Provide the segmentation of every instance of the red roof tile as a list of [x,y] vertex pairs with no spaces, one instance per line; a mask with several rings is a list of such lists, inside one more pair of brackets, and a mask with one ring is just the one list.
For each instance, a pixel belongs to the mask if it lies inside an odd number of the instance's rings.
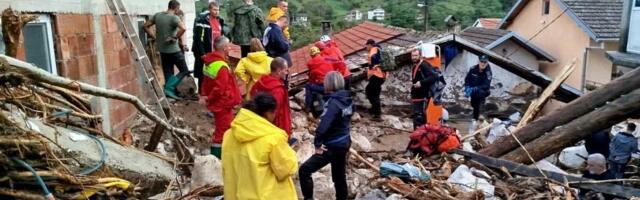
[[[338,44],[345,57],[353,54],[364,49],[364,45],[368,39],[372,39],[378,42],[386,41],[397,37],[403,35],[403,33],[395,29],[386,27],[382,24],[370,22],[363,22],[363,23],[348,29],[336,33],[331,36]],[[290,53],[293,63],[290,73],[299,73],[306,70],[306,62],[310,59],[309,48],[313,46],[313,43],[310,44],[295,50]],[[236,58],[240,58],[240,46],[232,45],[230,56]]]

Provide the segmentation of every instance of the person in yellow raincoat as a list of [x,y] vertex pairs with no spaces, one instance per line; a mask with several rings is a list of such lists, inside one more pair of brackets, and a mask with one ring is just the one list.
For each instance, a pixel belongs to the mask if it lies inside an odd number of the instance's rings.
[[[278,7],[272,7],[269,12],[267,16],[267,22],[272,23],[276,21],[282,16],[286,16],[288,11],[288,4],[289,3],[284,0],[279,0],[277,6]],[[287,40],[291,40],[289,31],[289,27],[287,26],[288,27],[283,27],[283,33],[285,37]]]
[[274,97],[268,94],[260,93],[244,105],[237,115],[224,137],[222,147],[222,162],[225,200],[270,200],[274,199],[283,200],[297,200],[296,190],[292,178],[298,168],[298,164],[296,155],[287,142],[288,137],[285,131],[271,124],[275,117],[276,101]]
[[273,59],[267,55],[267,53],[262,45],[260,40],[256,38],[252,38],[250,44],[250,53],[239,61],[234,72],[236,76],[242,80],[246,84],[245,91],[245,99],[247,100],[251,99],[250,92],[252,87],[262,76],[270,74],[270,66]]

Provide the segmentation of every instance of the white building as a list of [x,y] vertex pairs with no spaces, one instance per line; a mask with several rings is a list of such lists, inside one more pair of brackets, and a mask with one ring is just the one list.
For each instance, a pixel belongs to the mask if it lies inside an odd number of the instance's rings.
[[384,20],[385,16],[385,10],[381,8],[379,8],[372,10],[368,11],[368,15],[367,16],[368,20],[375,20],[380,21]]
[[352,22],[354,21],[358,21],[362,20],[363,17],[363,13],[359,10],[355,9],[350,11],[349,12],[345,17],[345,20],[348,21]]

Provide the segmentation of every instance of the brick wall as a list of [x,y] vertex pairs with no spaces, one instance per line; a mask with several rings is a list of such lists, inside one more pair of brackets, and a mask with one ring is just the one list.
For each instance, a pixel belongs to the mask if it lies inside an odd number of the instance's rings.
[[[94,85],[98,85],[98,70],[95,45],[94,40],[95,36],[93,26],[93,15],[71,14],[56,14],[54,19],[56,37],[55,41],[56,45],[56,55],[59,75]],[[102,33],[107,84],[108,88],[131,94],[135,96],[140,96],[141,92],[141,86],[135,66],[133,65],[129,47],[125,43],[122,36],[118,30],[117,24],[113,16],[101,16],[101,27]],[[113,134],[120,134],[123,129],[129,126],[128,124],[137,112],[134,106],[128,103],[116,100],[109,100],[110,120]]]

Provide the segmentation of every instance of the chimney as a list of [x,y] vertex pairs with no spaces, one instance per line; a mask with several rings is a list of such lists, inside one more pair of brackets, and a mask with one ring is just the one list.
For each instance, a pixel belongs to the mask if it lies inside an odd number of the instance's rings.
[[322,21],[321,24],[321,35],[331,35],[332,33],[332,28],[331,21]]

